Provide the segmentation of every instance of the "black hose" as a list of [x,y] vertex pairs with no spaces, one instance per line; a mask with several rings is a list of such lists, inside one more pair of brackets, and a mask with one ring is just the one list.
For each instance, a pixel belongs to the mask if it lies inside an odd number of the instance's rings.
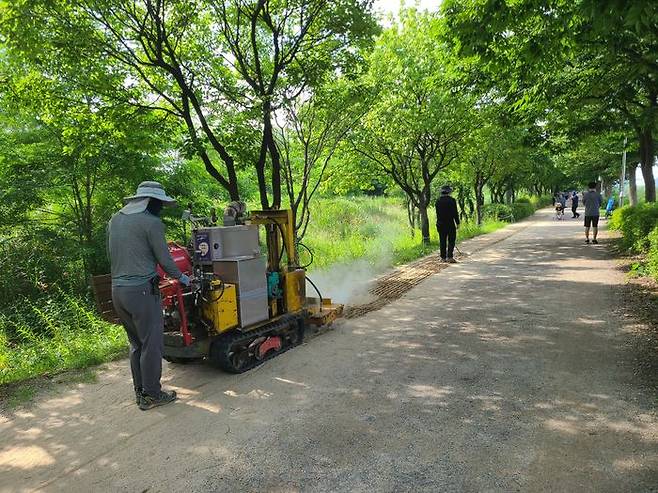
[[310,261],[306,264],[302,266],[300,266],[303,270],[309,267],[313,263],[314,259],[314,255],[311,249],[307,246],[301,242],[298,242],[297,245],[298,247],[302,247],[308,251],[310,256]]
[[220,300],[222,297],[225,291],[225,284],[223,280],[220,280],[221,286],[221,291],[219,295],[214,299],[210,300],[207,300],[211,303],[214,303]]
[[305,278],[313,287],[317,293],[319,297],[320,301],[320,311],[322,311],[323,302],[323,298],[318,288],[308,276],[305,277]]

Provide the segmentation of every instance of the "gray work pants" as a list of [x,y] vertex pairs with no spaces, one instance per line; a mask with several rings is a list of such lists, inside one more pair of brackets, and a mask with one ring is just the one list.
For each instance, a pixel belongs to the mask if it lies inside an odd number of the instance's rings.
[[143,392],[152,396],[158,396],[161,390],[160,380],[162,371],[162,356],[164,347],[163,330],[163,319],[160,294],[154,295],[150,283],[137,286],[112,286],[112,298],[115,310],[122,322],[130,342],[130,359],[133,381],[135,388],[143,389]]

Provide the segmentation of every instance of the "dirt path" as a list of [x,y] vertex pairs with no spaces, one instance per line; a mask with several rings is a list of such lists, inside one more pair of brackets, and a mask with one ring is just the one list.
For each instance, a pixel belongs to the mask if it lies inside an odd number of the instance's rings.
[[132,401],[128,362],[115,362],[100,374],[98,383],[64,387],[42,398],[31,408],[0,419],[0,491],[266,491],[656,491],[658,484],[658,419],[650,396],[633,375],[630,323],[615,314],[616,293],[623,280],[603,246],[584,246],[580,222],[554,222],[546,211],[496,235],[472,241],[461,250],[477,251],[461,262],[429,277],[397,301],[363,317],[345,321],[333,330],[245,375],[229,376],[203,366],[168,366],[165,382],[179,391],[180,402],[158,410],[141,413]]

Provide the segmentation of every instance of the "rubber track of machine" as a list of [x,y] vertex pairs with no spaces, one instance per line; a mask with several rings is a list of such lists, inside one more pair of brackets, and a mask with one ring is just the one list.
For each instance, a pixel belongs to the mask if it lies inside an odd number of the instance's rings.
[[297,330],[297,322],[296,318],[287,318],[289,319],[280,320],[267,325],[257,330],[244,333],[240,332],[234,332],[224,335],[212,344],[210,354],[210,360],[212,364],[229,373],[243,373],[286,351],[294,346],[291,345],[285,345],[278,351],[260,360],[252,358],[250,362],[239,368],[233,365],[230,358],[230,351],[236,344],[245,343],[262,336],[271,334],[276,335],[283,329],[294,324]]

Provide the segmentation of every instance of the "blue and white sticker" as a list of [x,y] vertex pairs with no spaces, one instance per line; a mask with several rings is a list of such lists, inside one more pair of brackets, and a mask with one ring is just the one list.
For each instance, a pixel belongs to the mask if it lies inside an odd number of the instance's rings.
[[196,232],[196,240],[195,253],[199,261],[210,261],[210,241],[209,234],[204,232]]

